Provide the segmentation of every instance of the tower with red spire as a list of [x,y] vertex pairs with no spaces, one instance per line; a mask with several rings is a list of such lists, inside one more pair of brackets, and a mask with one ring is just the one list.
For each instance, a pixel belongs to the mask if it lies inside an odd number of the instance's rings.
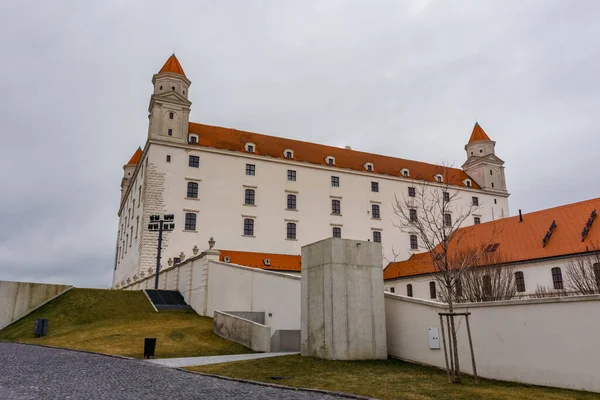
[[188,99],[188,93],[191,82],[186,76],[181,65],[173,53],[168,59],[158,73],[153,76],[152,81],[154,87],[154,91],[150,101],[149,110],[149,123],[148,138],[152,140],[159,140],[171,142],[187,143],[188,139],[188,128],[191,103]]
[[475,123],[469,142],[464,146],[467,153],[467,161],[462,165],[462,169],[483,189],[505,193],[507,192],[506,182],[504,172],[504,161],[495,155],[495,146],[496,142],[490,139],[490,138],[478,123]]

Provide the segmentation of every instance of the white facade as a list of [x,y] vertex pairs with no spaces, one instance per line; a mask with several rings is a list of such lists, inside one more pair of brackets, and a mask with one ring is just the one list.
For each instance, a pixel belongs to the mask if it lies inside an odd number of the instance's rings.
[[[150,214],[175,214],[175,231],[164,234],[162,265],[166,266],[183,252],[186,257],[191,256],[194,245],[203,250],[210,237],[214,237],[220,249],[299,255],[301,246],[333,236],[333,227],[341,229],[341,238],[361,240],[373,240],[380,235],[383,248],[383,264],[406,259],[414,252],[423,252],[423,248],[411,250],[409,234],[400,231],[394,224],[396,220],[392,205],[397,195],[400,200],[408,194],[408,188],[419,183],[415,179],[369,172],[366,167],[364,172],[282,158],[267,157],[242,151],[230,151],[187,143],[187,121],[191,104],[187,99],[190,81],[182,75],[178,84],[176,74],[166,73],[164,77],[160,74],[154,76],[155,91],[151,99],[149,136],[140,161],[132,172],[123,195],[120,211],[113,288],[134,281],[156,265],[157,233],[147,231]],[[456,187],[463,197],[453,202],[457,208],[466,207],[477,196],[480,205],[474,213],[482,223],[508,216],[508,192],[496,189],[485,190],[468,187]],[[185,230],[185,220],[188,213],[196,215],[196,229]],[[245,205],[245,189],[255,190],[255,205]],[[244,219],[254,220],[254,235],[244,235]],[[186,197],[189,182],[198,184],[198,198]],[[287,223],[296,224],[296,239],[287,239]],[[295,211],[287,208],[287,195],[295,195],[297,204]],[[340,200],[341,215],[332,215],[332,200]],[[198,168],[189,166],[189,156],[199,156]],[[246,164],[255,165],[255,176],[246,175]],[[373,205],[379,206],[380,218],[372,218]],[[296,181],[288,181],[288,170],[295,171]],[[339,187],[332,187],[331,176],[339,177]],[[372,191],[372,182],[377,182],[378,192]],[[475,223],[473,217],[464,224]]]

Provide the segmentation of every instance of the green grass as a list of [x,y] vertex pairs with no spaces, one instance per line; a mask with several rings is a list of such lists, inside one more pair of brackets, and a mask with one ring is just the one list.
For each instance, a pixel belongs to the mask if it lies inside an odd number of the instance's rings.
[[[202,317],[191,311],[168,311],[156,313],[142,291],[125,291],[90,289],[73,289],[42,307],[31,314],[0,331],[0,340],[15,342],[42,344],[139,358],[143,358],[143,338],[148,337],[157,337],[156,358],[203,356],[249,353],[253,352],[242,345],[220,338],[212,333],[213,323],[212,318]],[[35,338],[33,334],[34,321],[38,318],[47,318],[49,322],[49,333],[47,337]]]
[[[330,361],[296,355],[194,367],[188,368],[192,370],[250,380],[275,383],[297,387],[312,388],[340,391],[383,399],[480,399],[484,400],[507,399],[596,399],[600,398],[597,394],[490,380],[480,380],[480,384],[476,386],[471,376],[464,376],[462,384],[448,384],[445,371],[435,368],[422,366],[397,360],[373,361]],[[290,376],[293,378],[278,380],[270,379],[271,376]]]

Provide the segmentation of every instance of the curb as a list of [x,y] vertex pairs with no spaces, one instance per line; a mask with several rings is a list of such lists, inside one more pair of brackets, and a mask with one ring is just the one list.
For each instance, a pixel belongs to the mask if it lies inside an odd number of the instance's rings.
[[194,371],[189,370],[182,368],[172,368],[180,371],[188,373],[214,378],[230,381],[250,384],[286,390],[308,392],[328,395],[338,397],[361,400],[378,400],[374,398],[337,391],[331,391],[322,389],[306,388],[301,388],[257,381],[230,377]]
[[[187,373],[234,382],[245,383],[260,386],[293,391],[299,391],[322,394],[344,398],[360,400],[378,400],[374,398],[337,391],[331,391],[322,389],[306,388],[300,388],[251,380],[230,377],[188,370],[183,368],[174,368],[159,364],[153,364],[154,366],[172,369]],[[115,358],[132,361],[145,361],[140,359],[124,356],[110,354],[85,350],[74,349],[42,344],[15,342],[0,341],[0,343],[9,343],[27,346],[35,346],[91,354]],[[146,363],[147,365],[152,363]]]

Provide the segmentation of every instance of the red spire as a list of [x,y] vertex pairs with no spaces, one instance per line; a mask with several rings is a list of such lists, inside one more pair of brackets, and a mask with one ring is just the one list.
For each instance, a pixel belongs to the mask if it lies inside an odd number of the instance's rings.
[[127,165],[134,165],[138,164],[141,158],[143,152],[142,151],[141,147],[138,147],[138,148],[132,156]]
[[160,73],[168,72],[178,74],[185,76],[185,74],[180,63],[174,54],[172,54],[168,59],[159,72]]
[[480,126],[477,122],[476,122],[472,132],[472,134],[469,140],[469,144],[475,141],[491,141],[491,140],[485,132]]

